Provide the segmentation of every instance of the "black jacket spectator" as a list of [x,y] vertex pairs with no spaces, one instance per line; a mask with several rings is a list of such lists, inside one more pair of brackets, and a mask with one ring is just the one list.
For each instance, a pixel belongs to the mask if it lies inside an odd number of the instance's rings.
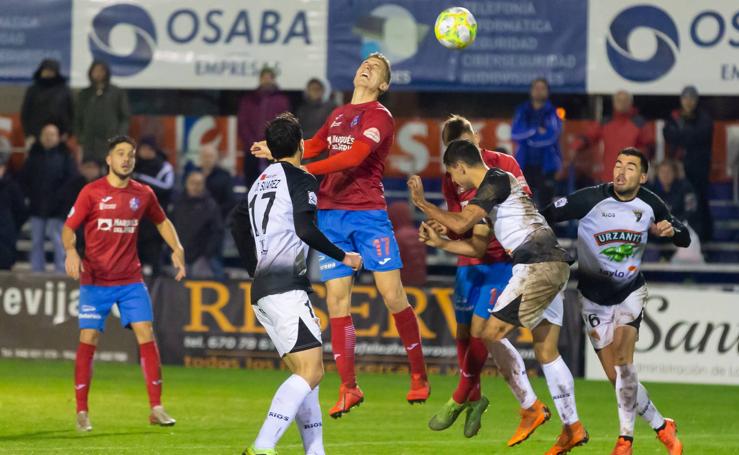
[[41,129],[46,123],[52,122],[57,124],[62,133],[69,132],[72,126],[73,112],[73,101],[71,91],[67,85],[66,80],[59,72],[59,62],[51,59],[45,59],[39,66],[33,76],[34,82],[26,91],[21,110],[21,123],[26,137],[31,136],[37,139]]
[[0,156],[0,266],[0,270],[9,270],[15,262],[16,258],[16,244],[19,232],[21,227],[28,218],[28,214],[21,189],[12,179],[9,175],[5,174],[5,165],[2,161],[5,159]]
[[233,180],[231,174],[227,171],[219,166],[215,166],[211,171],[206,178],[206,187],[212,198],[218,205],[222,219],[225,220],[232,209],[236,204],[236,200],[233,191]]
[[667,189],[658,179],[648,187],[663,200],[666,204],[675,218],[681,221],[688,221],[691,225],[695,220],[694,215],[696,208],[696,199],[694,191],[690,182],[682,179],[673,181],[671,186]]
[[303,102],[297,110],[296,115],[303,130],[303,137],[310,138],[314,136],[334,109],[337,107],[330,98],[324,101],[325,91],[325,87],[322,81],[314,78],[309,81],[305,89]]
[[29,200],[30,215],[42,218],[65,218],[68,213],[62,201],[59,190],[77,174],[75,162],[64,142],[60,142],[58,146],[47,150],[37,140],[32,147],[20,173],[19,180],[26,196]]
[[174,205],[172,213],[172,220],[185,250],[187,264],[191,264],[202,258],[209,259],[220,256],[220,246],[223,240],[224,229],[219,207],[215,200],[206,193],[200,196],[190,196],[185,193]]

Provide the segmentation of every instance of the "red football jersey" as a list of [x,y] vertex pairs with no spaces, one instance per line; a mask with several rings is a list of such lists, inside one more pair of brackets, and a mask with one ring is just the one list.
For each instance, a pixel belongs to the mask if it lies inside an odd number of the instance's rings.
[[[531,192],[526,182],[522,172],[516,160],[512,156],[488,150],[483,149],[481,153],[484,161],[487,166],[491,168],[496,167],[512,174],[522,183],[526,192],[531,196]],[[477,189],[473,188],[469,190],[464,191],[452,181],[450,174],[446,173],[442,185],[442,191],[445,197],[450,212],[460,212],[467,203],[475,197]],[[463,266],[494,263],[510,261],[510,258],[497,240],[493,238],[488,246],[485,256],[480,259],[463,256],[458,256],[457,266]],[[464,237],[469,237],[472,232],[468,232]]]
[[64,224],[74,231],[84,224],[85,246],[85,254],[80,281],[81,285],[91,285],[114,286],[142,282],[141,265],[138,257],[137,244],[139,221],[145,216],[157,225],[161,223],[167,218],[150,186],[131,180],[125,188],[116,188],[110,185],[106,176],[86,185],[81,191]]
[[361,141],[370,146],[371,151],[368,157],[357,167],[327,174],[319,186],[318,209],[363,210],[386,209],[382,179],[384,172],[386,158],[393,142],[394,130],[394,121],[389,111],[379,102],[373,101],[356,105],[348,104],[334,110],[324,124],[314,136],[326,142],[329,156],[344,152],[350,149],[355,141]]

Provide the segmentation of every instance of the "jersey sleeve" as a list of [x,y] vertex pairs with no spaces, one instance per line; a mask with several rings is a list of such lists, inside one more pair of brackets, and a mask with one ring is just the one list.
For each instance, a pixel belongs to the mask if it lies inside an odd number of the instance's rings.
[[166,215],[164,211],[159,203],[157,198],[154,192],[151,188],[147,186],[148,202],[146,207],[145,216],[156,225],[160,224],[166,220]]
[[391,115],[386,111],[382,109],[378,109],[367,112],[362,120],[361,131],[355,140],[365,143],[370,146],[370,150],[373,151],[389,137],[392,137],[394,129],[394,122]]
[[603,186],[598,186],[581,189],[552,203],[541,211],[542,214],[551,225],[558,222],[583,218],[590,212],[595,205],[605,198],[605,192]]
[[506,173],[490,169],[487,173],[482,183],[478,189],[476,195],[469,203],[482,207],[487,212],[491,211],[495,205],[502,203],[510,195],[511,189],[510,181],[509,177]]
[[76,200],[67,217],[65,225],[74,231],[75,231],[86,221],[92,209],[91,197],[87,185],[80,192]]
[[316,211],[317,203],[317,181],[313,176],[305,172],[299,171],[300,172],[294,180],[289,182],[288,187],[293,207],[293,213],[312,212]]
[[501,169],[514,175],[519,182],[522,186],[525,192],[530,196],[532,195],[531,189],[528,184],[518,163],[515,158],[509,155],[500,154],[498,163],[500,168]]
[[688,247],[691,242],[690,234],[687,228],[682,222],[672,215],[667,206],[661,198],[646,188],[642,187],[639,191],[639,197],[650,205],[654,213],[654,222],[658,223],[662,221],[667,221],[673,226],[674,234],[672,238],[673,244],[679,247]]
[[230,230],[243,265],[251,276],[254,277],[257,264],[256,244],[250,225],[247,199],[245,198],[232,211],[230,217]]

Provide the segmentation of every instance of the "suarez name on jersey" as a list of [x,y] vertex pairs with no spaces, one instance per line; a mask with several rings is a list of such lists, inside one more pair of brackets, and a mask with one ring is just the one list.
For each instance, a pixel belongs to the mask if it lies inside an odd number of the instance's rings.
[[381,103],[374,101],[355,105],[348,104],[334,110],[325,123],[314,136],[326,142],[329,156],[345,152],[351,148],[355,141],[362,141],[370,147],[371,153],[359,166],[339,172],[327,174],[319,186],[319,209],[360,210],[381,210],[386,209],[382,179],[384,173],[385,161],[393,142],[394,122],[391,114]]
[[117,188],[110,185],[107,178],[103,177],[86,185],[81,191],[64,224],[74,231],[84,226],[85,246],[85,255],[82,262],[83,269],[80,275],[80,284],[85,285],[115,286],[143,282],[137,248],[138,229],[141,218],[146,217],[156,224],[162,223],[166,217],[152,189],[147,185],[131,180],[125,188]]

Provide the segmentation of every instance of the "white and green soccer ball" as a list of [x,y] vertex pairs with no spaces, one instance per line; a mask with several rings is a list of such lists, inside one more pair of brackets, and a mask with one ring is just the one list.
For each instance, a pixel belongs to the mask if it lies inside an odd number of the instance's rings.
[[437,18],[434,29],[436,38],[443,46],[453,49],[462,49],[473,43],[476,37],[477,29],[477,23],[471,12],[465,8],[461,7],[452,7],[441,12]]

